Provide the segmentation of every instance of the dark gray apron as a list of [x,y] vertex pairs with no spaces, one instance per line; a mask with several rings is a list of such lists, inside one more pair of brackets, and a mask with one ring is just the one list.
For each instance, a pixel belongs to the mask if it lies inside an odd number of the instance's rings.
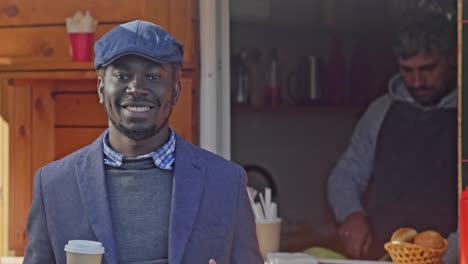
[[402,102],[394,102],[384,120],[377,139],[374,167],[369,188],[367,210],[374,235],[374,242],[371,248],[370,258],[380,258],[385,252],[383,245],[388,241],[395,230],[401,227],[414,227],[418,232],[429,229],[438,230],[444,237],[457,230],[457,109],[437,109],[426,111]]

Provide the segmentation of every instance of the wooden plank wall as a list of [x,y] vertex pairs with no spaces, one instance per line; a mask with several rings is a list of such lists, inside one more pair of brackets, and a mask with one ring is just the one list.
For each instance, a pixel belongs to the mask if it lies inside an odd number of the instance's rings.
[[[158,9],[164,8],[158,13],[166,13],[169,0],[132,0],[130,5],[128,0],[99,1],[93,0],[68,1],[52,0],[43,1],[30,0],[11,0],[0,2],[0,24],[11,26],[15,26],[45,24],[64,24],[64,17],[73,15],[76,10],[89,10],[92,15],[99,14],[98,16],[100,23],[106,23],[118,21],[126,21],[141,18],[143,13],[148,12],[146,6],[148,1],[157,8],[153,9],[157,13]],[[167,22],[167,15],[158,22]]]
[[9,169],[9,148],[8,105],[7,88],[5,80],[0,79],[0,256],[8,255],[8,205],[9,197],[8,193],[9,179],[8,175]]
[[[94,141],[108,126],[107,116],[102,106],[98,101],[98,96],[96,90],[96,81],[92,80],[84,80],[80,81],[55,81],[53,91],[53,100],[57,111],[54,112],[55,124],[54,133],[55,149],[54,159],[58,159]],[[183,76],[181,81],[182,91],[179,101],[173,110],[169,125],[180,135],[189,140],[193,138],[193,132],[194,122],[191,116],[193,106],[192,89],[192,81],[191,77]]]
[[53,95],[56,108],[61,110],[54,112],[55,124],[54,129],[55,133],[54,140],[55,141],[54,158],[58,159],[94,141],[107,127],[107,116],[101,104],[99,104],[95,80],[82,80],[78,81],[56,81],[54,86]]
[[[94,112],[87,113],[88,119],[96,117],[104,118],[101,122],[101,127],[88,127],[89,122],[73,121],[74,116],[68,115],[69,122],[65,129],[61,123],[56,123],[56,117],[59,116],[58,121],[63,119],[60,109],[56,108],[57,103],[62,106],[68,101],[63,102],[63,98],[72,97],[74,98],[68,108],[75,106],[79,109],[87,109],[81,106],[81,97],[90,91],[96,99],[95,81],[74,81],[72,85],[68,85],[70,81],[40,80],[16,80],[8,87],[9,97],[9,106],[8,110],[10,139],[9,157],[10,171],[9,169],[11,191],[9,197],[9,249],[14,250],[17,255],[22,255],[26,241],[26,235],[25,231],[27,216],[32,198],[32,192],[33,176],[37,169],[56,159],[60,158],[81,147],[88,144],[104,129],[105,119],[104,110],[98,109]],[[99,131],[94,134],[88,133],[88,137],[81,136],[80,131]],[[67,129],[68,134],[61,133]]]
[[186,139],[190,141],[194,141],[195,120],[192,116],[192,112],[194,107],[193,102],[193,95],[194,91],[192,90],[193,82],[193,78],[181,78],[181,95],[176,105],[173,110],[170,120],[170,127],[174,129],[179,135]]
[[[8,162],[8,166],[1,166],[0,171],[9,176],[9,183],[6,178],[3,182],[9,185],[9,208],[0,206],[0,210],[8,210],[8,220],[0,224],[9,224],[2,234],[8,229],[8,241],[0,245],[14,251],[18,255],[22,255],[26,241],[25,226],[32,195],[33,174],[39,167],[64,156],[92,142],[107,126],[107,117],[97,98],[95,76],[89,63],[85,70],[81,64],[74,64],[70,61],[68,36],[64,24],[65,18],[74,14],[78,10],[90,10],[91,14],[100,21],[95,37],[96,39],[111,28],[123,22],[136,19],[148,20],[165,28],[185,44],[185,48],[181,98],[173,111],[170,125],[182,136],[190,141],[196,143],[198,116],[197,106],[198,82],[197,74],[198,60],[194,47],[197,24],[195,13],[196,0],[108,0],[104,1],[86,0],[0,0],[0,58],[4,61],[14,61],[13,65],[3,65],[1,76],[11,79],[6,88],[8,92],[8,108],[2,113],[10,119],[7,125],[0,124],[0,139],[9,137],[9,146],[5,145],[0,146],[0,162]],[[8,160],[1,157],[8,156]]]
[[10,148],[10,185],[22,186],[29,192],[24,193],[13,191],[10,192],[9,203],[10,214],[9,215],[9,226],[10,230],[9,239],[10,242],[9,247],[14,250],[22,248],[26,240],[26,234],[24,228],[26,225],[26,219],[22,218],[16,220],[15,216],[28,210],[29,208],[32,195],[32,188],[31,145],[32,133],[31,110],[31,86],[26,82],[22,82],[18,81],[14,83],[14,88],[10,87],[9,109],[10,143],[15,145]]
[[[26,241],[26,235],[24,227],[26,226],[26,217],[17,218],[16,216],[29,211],[30,203],[32,199],[32,177],[37,169],[53,160],[53,132],[54,122],[53,118],[54,106],[51,96],[51,92],[52,88],[51,81],[38,81],[16,80],[9,89],[11,94],[9,111],[10,117],[10,124],[11,144],[15,146],[10,149],[10,182],[11,186],[22,186],[22,191],[11,191],[9,209],[15,213],[10,214],[9,223],[10,228],[15,231],[10,232],[10,248],[22,250]],[[14,107],[15,105],[23,107]]]
[[137,0],[127,1],[123,0],[101,1],[90,0],[74,1],[48,0],[46,5],[44,1],[0,0],[0,34],[2,38],[2,46],[0,50],[0,57],[11,58],[26,58],[31,60],[70,61],[68,36],[64,25],[66,17],[72,16],[78,10],[88,10],[100,22],[95,35],[96,39],[111,28],[123,22],[137,19],[148,20],[165,28],[185,44],[184,62],[186,68],[196,67],[194,61],[196,57],[193,49],[195,24],[194,13],[195,1],[191,0]]
[[40,167],[52,161],[54,157],[54,103],[51,96],[53,87],[51,81],[42,80],[38,81],[30,80],[16,80],[8,85],[9,104],[8,106],[10,142],[9,155],[10,175],[9,186],[21,186],[21,190],[12,189],[9,193],[9,248],[21,253],[26,242],[26,235],[25,231],[26,221],[26,217],[16,217],[22,215],[29,211],[30,203],[32,199],[32,179],[35,171]]
[[[95,80],[15,80],[8,88],[10,95],[8,112],[10,120],[9,124],[10,138],[13,147],[9,148],[10,166],[10,184],[15,191],[10,192],[9,215],[9,248],[15,251],[18,256],[22,254],[26,240],[25,228],[32,194],[33,175],[37,169],[54,160],[59,159],[72,152],[93,142],[107,127],[107,116],[102,106],[98,101]],[[190,119],[192,106],[192,79],[185,76],[181,80],[182,93],[179,101],[172,114],[175,118],[171,119],[171,126],[183,137],[191,139],[194,121]]]

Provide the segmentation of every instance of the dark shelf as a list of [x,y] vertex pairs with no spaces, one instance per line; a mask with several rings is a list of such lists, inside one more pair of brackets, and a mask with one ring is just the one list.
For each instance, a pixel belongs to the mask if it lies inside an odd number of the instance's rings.
[[335,105],[317,104],[312,105],[282,105],[275,107],[267,106],[257,107],[249,105],[231,105],[231,112],[234,113],[305,113],[309,112],[318,113],[353,113],[360,114],[364,112],[366,108],[365,106],[351,105]]

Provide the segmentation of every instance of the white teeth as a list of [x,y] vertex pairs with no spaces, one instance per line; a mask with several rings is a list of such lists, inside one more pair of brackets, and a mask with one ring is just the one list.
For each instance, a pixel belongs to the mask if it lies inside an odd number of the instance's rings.
[[128,111],[135,112],[145,112],[150,110],[150,107],[144,106],[129,106],[125,107]]

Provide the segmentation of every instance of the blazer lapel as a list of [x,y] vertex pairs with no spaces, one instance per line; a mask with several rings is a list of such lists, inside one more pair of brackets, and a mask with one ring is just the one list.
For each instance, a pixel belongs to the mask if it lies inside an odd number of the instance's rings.
[[99,242],[101,242],[105,248],[105,258],[108,264],[117,264],[117,259],[114,239],[113,234],[112,222],[110,209],[108,201],[103,159],[102,141],[103,135],[101,135],[90,147],[89,149],[76,164],[75,171],[81,196],[88,216],[90,225],[96,236]]
[[177,136],[176,147],[176,153],[173,190],[169,232],[169,263],[174,264],[180,264],[190,235],[194,225],[197,215],[203,190],[204,175],[201,164],[200,157],[193,152],[193,147],[181,137]]

